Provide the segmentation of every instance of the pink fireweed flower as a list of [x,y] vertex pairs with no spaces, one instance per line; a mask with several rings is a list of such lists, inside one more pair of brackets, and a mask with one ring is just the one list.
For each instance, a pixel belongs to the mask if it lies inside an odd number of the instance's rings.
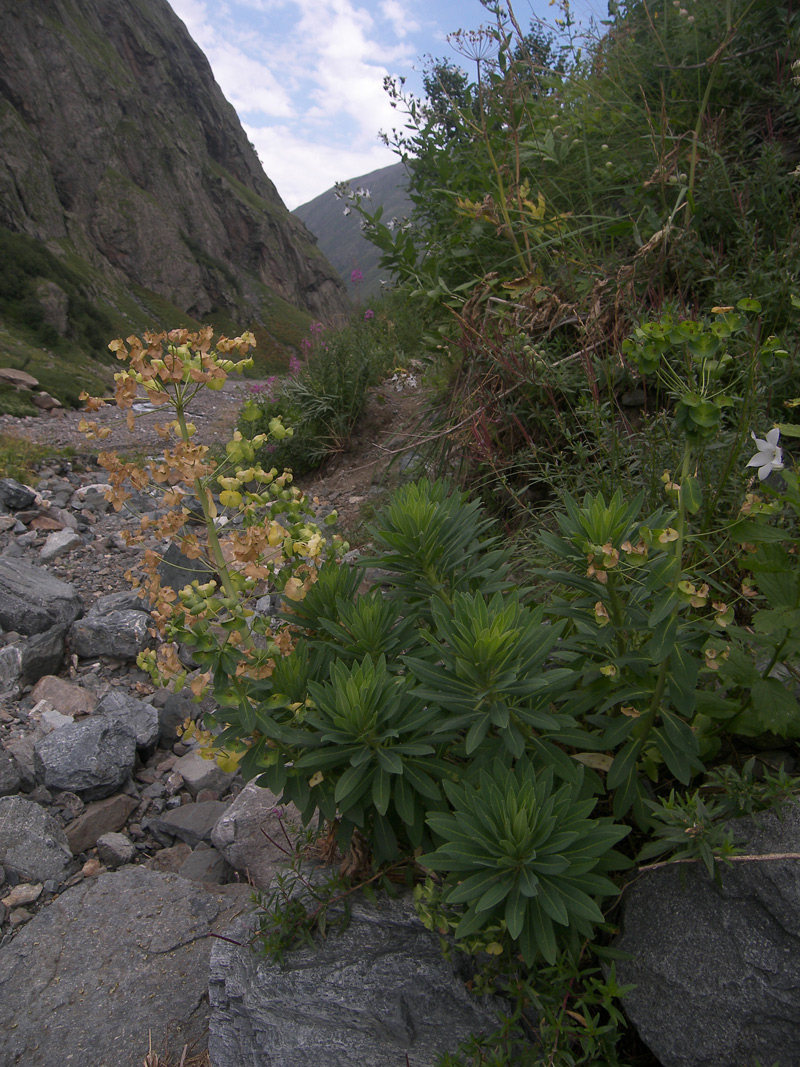
[[295,355],[291,355],[289,362],[289,367],[288,367],[290,375],[297,375],[302,367],[302,363]]
[[366,309],[364,315],[364,321],[368,321],[374,318],[374,311],[370,309]]
[[357,284],[363,282],[363,275],[361,271],[356,268],[351,273],[350,280],[352,284]]

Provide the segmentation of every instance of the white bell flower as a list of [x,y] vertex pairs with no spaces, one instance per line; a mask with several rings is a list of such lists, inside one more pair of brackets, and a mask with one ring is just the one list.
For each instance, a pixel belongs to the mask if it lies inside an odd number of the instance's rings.
[[759,451],[747,463],[747,467],[758,467],[758,478],[763,481],[773,472],[783,469],[782,450],[779,446],[780,431],[776,426],[767,433],[766,439],[760,439],[751,431],[751,435]]

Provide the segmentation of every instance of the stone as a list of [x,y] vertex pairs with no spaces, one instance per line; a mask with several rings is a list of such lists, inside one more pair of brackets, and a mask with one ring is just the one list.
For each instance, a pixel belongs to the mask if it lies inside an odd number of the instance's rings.
[[28,791],[32,790],[36,784],[36,779],[34,765],[34,739],[32,735],[19,737],[6,744],[6,751],[12,756],[21,781],[21,789]]
[[[622,1001],[626,1015],[663,1067],[736,1067],[757,1062],[785,1067],[800,1063],[800,1017],[796,1008],[800,991],[800,867],[795,859],[740,862],[723,868],[721,888],[710,878],[702,865],[687,864],[667,866],[648,873],[631,884],[623,896],[622,934],[614,946],[627,956],[616,961],[617,983],[635,985]],[[746,855],[800,853],[800,805],[790,802],[779,819],[773,812],[730,824]]]
[[38,680],[31,693],[31,698],[35,701],[45,699],[57,710],[66,715],[79,716],[91,713],[97,705],[99,699],[95,694],[75,683],[70,682],[53,675],[45,675]]
[[444,1052],[455,1052],[459,1043],[471,1034],[497,1030],[498,1020],[492,1002],[476,998],[467,991],[459,958],[448,961],[441,952],[438,935],[427,931],[417,917],[408,895],[393,899],[381,898],[375,906],[353,897],[350,922],[344,930],[286,952],[282,964],[255,953],[249,943],[256,925],[253,916],[240,918],[212,948],[208,991],[212,1007],[208,1047],[213,1067],[233,1067],[272,1063],[285,1067],[381,1067],[411,1063],[416,1067],[432,1067]]
[[0,698],[15,699],[20,693],[22,682],[22,649],[20,645],[13,644],[0,648]]
[[137,854],[136,848],[132,841],[125,835],[117,832],[109,832],[100,836],[97,841],[98,857],[107,868],[114,869],[133,860]]
[[176,693],[170,693],[159,708],[160,740],[165,746],[171,746],[182,733],[182,726],[187,717],[193,720],[197,717],[198,707],[192,697],[191,692],[187,690]]
[[77,855],[94,846],[103,834],[119,830],[138,806],[134,798],[121,794],[113,796],[88,805],[84,811],[69,823],[65,832],[66,839],[73,855]]
[[180,876],[194,881],[223,884],[229,880],[230,868],[222,855],[214,848],[202,841],[182,863],[178,871]]
[[7,895],[2,898],[2,904],[9,908],[35,902],[40,896],[43,890],[43,884],[20,883],[12,889]]
[[189,793],[194,797],[203,789],[214,789],[221,794],[228,788],[235,778],[235,773],[223,771],[214,760],[205,760],[197,751],[191,751],[177,759],[174,766],[173,774],[179,774],[182,778]]
[[13,795],[19,791],[21,786],[21,779],[16,761],[10,753],[4,750],[0,749],[0,797]]
[[191,559],[185,555],[176,544],[171,543],[166,550],[158,567],[158,572],[162,586],[167,586],[178,592],[197,579],[201,584],[207,582],[214,574],[213,570],[201,560]]
[[145,862],[145,868],[166,873],[177,873],[193,851],[190,845],[181,842],[175,845],[161,849]]
[[204,1049],[208,1012],[206,988],[212,933],[223,932],[249,900],[249,889],[239,886],[211,887],[137,867],[99,875],[67,890],[29,921],[0,954],[0,1063],[30,1067],[54,1067],[67,1064],[142,1067],[152,1034],[154,1051],[168,1030],[172,1049],[190,1045],[194,1054]]
[[47,701],[42,700],[29,712],[29,720],[38,724],[38,728],[42,735],[48,734],[75,721],[72,716],[66,716],[55,710]]
[[211,841],[232,867],[259,888],[264,889],[268,887],[278,869],[286,864],[287,852],[291,852],[295,833],[301,826],[301,815],[293,805],[282,807],[274,793],[249,781],[212,829]]
[[101,799],[117,791],[127,778],[133,768],[136,752],[136,731],[115,716],[92,716],[61,729],[39,740],[34,746],[34,765],[37,781],[49,788],[73,792],[85,800]]
[[29,487],[11,478],[1,478],[0,483],[0,502],[12,511],[19,511],[33,506],[36,500],[36,493]]
[[18,389],[33,389],[39,386],[39,381],[33,376],[24,371],[13,368],[2,367],[0,370],[0,381],[6,381],[13,385]]
[[55,819],[36,803],[18,796],[0,798],[0,864],[20,881],[36,883],[50,879],[61,880],[72,857],[65,834]]
[[43,562],[49,562],[56,559],[82,544],[81,538],[74,530],[66,528],[49,532],[40,552],[40,556]]
[[150,820],[148,828],[153,832],[157,832],[171,838],[177,838],[194,847],[202,841],[210,843],[212,830],[228,806],[222,801],[210,801],[203,803],[194,803],[182,805]]
[[0,556],[0,626],[5,630],[27,635],[40,633],[58,624],[70,625],[81,615],[83,608],[79,595],[73,586],[56,578],[43,568],[34,566],[19,559]]
[[119,691],[111,691],[100,700],[94,712],[95,716],[104,716],[118,719],[135,732],[137,749],[147,752],[154,751],[158,740],[160,731],[158,711],[151,704]]
[[44,391],[33,392],[30,398],[32,403],[41,410],[52,412],[54,410],[64,408],[59,400],[53,397],[48,393]]
[[33,684],[46,675],[50,675],[60,668],[65,656],[67,627],[63,624],[57,624],[40,633],[32,635],[21,647],[21,679],[24,684]]
[[130,611],[149,612],[149,607],[146,602],[138,596],[136,590],[122,590],[122,591],[101,596],[94,602],[87,613],[88,617],[105,616],[120,611]]
[[134,661],[140,653],[154,642],[150,633],[151,621],[149,614],[139,610],[112,611],[104,615],[89,615],[75,622],[70,629],[69,640],[73,650],[80,658],[91,658],[102,655],[106,655],[125,660]]

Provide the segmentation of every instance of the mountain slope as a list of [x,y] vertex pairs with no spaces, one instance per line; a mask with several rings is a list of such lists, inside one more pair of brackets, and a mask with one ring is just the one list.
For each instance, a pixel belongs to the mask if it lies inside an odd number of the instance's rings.
[[[116,328],[212,321],[229,330],[255,327],[275,354],[298,341],[311,317],[330,321],[347,313],[345,290],[304,226],[286,210],[232,109],[215,82],[207,60],[165,0],[0,0],[0,222],[7,242],[15,245],[16,280],[26,293],[9,297],[7,271],[0,269],[0,310],[4,323],[34,329],[37,299],[47,327],[83,348],[95,345],[76,310]],[[56,260],[31,267],[29,260]]]
[[[344,214],[344,203],[336,198],[331,189],[296,209],[295,213],[318,239],[320,249],[345,281],[351,296],[369,296],[379,292],[381,278],[389,280],[386,272],[381,272],[378,263],[381,252],[361,235],[357,213]],[[394,217],[400,219],[411,214],[412,204],[405,191],[405,169],[401,162],[349,180],[350,189],[364,188],[370,191],[370,209],[383,206],[383,220],[387,222]],[[350,280],[353,269],[361,270],[364,281],[354,286]]]

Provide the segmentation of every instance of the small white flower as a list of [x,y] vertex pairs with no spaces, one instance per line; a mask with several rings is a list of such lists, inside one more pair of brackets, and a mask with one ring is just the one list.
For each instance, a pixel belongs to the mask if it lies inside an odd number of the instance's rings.
[[755,442],[758,451],[747,463],[747,467],[758,467],[758,478],[763,481],[773,472],[783,469],[782,450],[778,444],[780,433],[779,427],[775,427],[768,432],[765,439],[760,439],[751,431],[751,436]]

